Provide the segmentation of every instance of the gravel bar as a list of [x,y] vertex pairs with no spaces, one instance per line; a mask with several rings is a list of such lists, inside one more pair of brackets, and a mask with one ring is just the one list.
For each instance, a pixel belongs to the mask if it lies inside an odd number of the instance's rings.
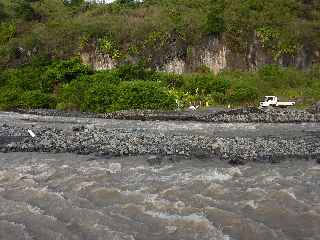
[[[276,134],[265,132],[251,135],[237,134],[237,130],[231,130],[231,134],[216,133],[205,134],[206,129],[210,130],[214,126],[217,130],[221,125],[213,123],[199,123],[206,127],[200,132],[189,130],[190,125],[186,125],[182,122],[173,126],[186,126],[183,131],[176,131],[174,127],[169,131],[164,131],[159,128],[151,128],[152,122],[144,122],[148,127],[137,127],[137,121],[102,120],[105,122],[118,121],[116,127],[94,124],[64,123],[70,127],[63,127],[51,123],[25,125],[10,120],[0,126],[0,152],[31,152],[64,153],[91,154],[102,156],[150,155],[150,162],[158,163],[162,159],[170,160],[195,158],[206,159],[219,159],[234,164],[243,164],[250,161],[275,162],[299,159],[320,161],[320,141],[319,126],[314,123],[305,123],[304,128],[300,134]],[[301,123],[288,125],[285,131],[290,132],[301,125]],[[36,136],[32,138],[27,130],[31,128]],[[269,128],[280,124],[282,129],[281,123],[268,125],[261,123]],[[240,119],[242,115],[233,115]],[[251,129],[241,129],[245,132]],[[24,117],[33,115],[20,115]],[[59,121],[63,120],[62,116]]]
[[232,122],[237,123],[254,123],[258,122],[263,123],[289,123],[312,122],[320,122],[320,113],[306,110],[300,110],[292,108],[283,109],[281,108],[270,108],[262,109],[255,107],[246,107],[248,108],[230,109],[209,109],[197,111],[174,111],[168,112],[149,110],[139,110],[121,111],[102,114],[79,112],[68,112],[56,110],[39,109],[31,110],[18,109],[16,112],[26,114],[31,114],[45,116],[61,116],[65,117],[98,118],[113,119],[132,120],[155,121],[153,120],[168,121],[197,121],[201,122],[230,123]]

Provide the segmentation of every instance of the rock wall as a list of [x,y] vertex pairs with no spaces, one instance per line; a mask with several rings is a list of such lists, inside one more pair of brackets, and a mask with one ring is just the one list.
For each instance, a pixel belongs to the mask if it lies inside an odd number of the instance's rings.
[[[276,64],[287,67],[292,66],[303,69],[310,67],[314,63],[320,63],[320,53],[309,49],[305,47],[301,48],[294,56],[285,55],[275,60],[271,52],[263,48],[257,37],[253,36],[251,43],[249,43],[246,51],[241,53],[234,49],[228,47],[223,39],[211,37],[202,40],[202,43],[197,46],[186,46],[180,47],[172,45],[166,56],[160,56],[159,52],[150,57],[150,67],[162,71],[180,74],[190,72],[194,72],[204,67],[210,69],[212,72],[217,73],[225,69],[237,69],[255,71],[260,67],[267,64]],[[109,70],[114,68],[123,63],[112,59],[109,55],[100,53],[97,49],[92,47],[81,53],[81,58],[84,64],[92,66],[93,70]],[[137,57],[129,56],[122,62],[129,63],[137,63]]]
[[230,51],[228,49],[222,41],[216,38],[208,38],[200,46],[190,48],[188,52],[186,61],[188,65],[188,71],[191,72],[195,71],[200,67],[204,66],[211,70],[212,72],[217,73],[224,69],[228,68],[228,62],[227,57]]
[[175,58],[168,62],[164,64],[165,65],[161,67],[160,70],[165,72],[172,73],[182,74],[182,73],[186,72],[186,62],[183,60],[176,57]]
[[100,53],[97,50],[90,52],[91,51],[83,52],[80,54],[82,62],[87,65],[91,66],[94,71],[106,70],[110,70],[116,67],[117,66],[117,62],[111,58],[108,54],[104,54]]

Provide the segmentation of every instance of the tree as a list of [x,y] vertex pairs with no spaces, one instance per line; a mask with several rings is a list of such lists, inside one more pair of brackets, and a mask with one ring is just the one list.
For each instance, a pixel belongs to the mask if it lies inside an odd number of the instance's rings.
[[16,1],[12,1],[9,6],[11,9],[12,15],[16,18],[20,18],[26,20],[30,20],[33,18],[34,14],[32,6],[31,7],[32,0],[14,0]]
[[206,28],[207,33],[212,34],[210,35],[218,36],[225,31],[225,27],[224,14],[225,4],[224,0],[212,0],[209,13],[207,17]]
[[4,8],[4,4],[0,2],[0,19],[4,20],[8,17],[7,13],[6,13]]

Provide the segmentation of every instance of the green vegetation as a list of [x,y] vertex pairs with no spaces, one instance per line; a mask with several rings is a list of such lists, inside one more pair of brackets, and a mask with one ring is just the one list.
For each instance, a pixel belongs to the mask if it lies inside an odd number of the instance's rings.
[[204,38],[211,35],[222,38],[233,49],[237,51],[247,51],[254,34],[258,37],[265,48],[271,52],[275,58],[296,53],[303,45],[314,50],[320,50],[320,0],[270,0],[266,1],[256,0],[194,0],[190,1],[178,0],[146,0],[142,3],[131,0],[118,0],[111,4],[102,5],[90,3],[80,0],[0,0],[0,68],[15,66],[32,62],[34,57],[43,57],[51,60],[58,59],[67,59],[75,56],[81,51],[95,44],[102,52],[110,54],[114,59],[121,60],[128,56],[137,56],[148,65],[154,64],[155,59],[151,58],[168,52],[173,44],[179,49],[198,44]]
[[217,75],[210,73],[188,74],[181,75],[162,73],[146,69],[143,65],[124,65],[119,68],[108,71],[92,72],[77,59],[56,61],[43,65],[33,64],[14,69],[5,70],[0,73],[0,109],[25,108],[55,108],[65,110],[74,110],[98,112],[104,112],[128,109],[172,109],[183,108],[193,104],[204,106],[229,105],[235,106],[242,105],[256,105],[258,100],[264,95],[277,95],[286,98],[297,99],[300,105],[307,105],[320,98],[320,66],[316,65],[308,71],[302,71],[291,68],[283,68],[273,65],[268,65],[255,72],[222,72]]
[[[269,94],[298,99],[302,106],[320,98],[320,68],[318,64],[305,71],[269,65],[256,72],[223,72],[215,76],[204,67],[198,69],[197,74],[178,75],[161,73],[150,70],[168,54],[174,45],[176,51],[188,54],[188,48],[199,44],[205,37],[212,36],[222,39],[231,49],[241,53],[248,52],[254,36],[257,36],[264,48],[276,59],[280,57],[293,55],[304,46],[315,52],[320,51],[320,0],[271,0],[267,1],[255,0],[145,0],[142,4],[132,0],[118,0],[109,5],[89,4],[82,0],[0,0],[0,109],[21,108],[49,108],[101,112],[132,108],[173,109],[191,104],[210,105],[240,105],[256,103],[259,97]],[[109,71],[94,72],[79,62],[79,53],[95,47],[103,53],[108,54],[115,60],[123,63],[128,56],[142,61],[136,65],[124,65],[117,69]]]

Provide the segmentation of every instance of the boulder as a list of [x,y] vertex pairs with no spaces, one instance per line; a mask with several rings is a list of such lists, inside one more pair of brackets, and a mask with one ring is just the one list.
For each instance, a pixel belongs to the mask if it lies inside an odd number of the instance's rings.
[[315,103],[308,109],[310,111],[308,112],[315,113],[320,113],[320,101],[319,101]]

